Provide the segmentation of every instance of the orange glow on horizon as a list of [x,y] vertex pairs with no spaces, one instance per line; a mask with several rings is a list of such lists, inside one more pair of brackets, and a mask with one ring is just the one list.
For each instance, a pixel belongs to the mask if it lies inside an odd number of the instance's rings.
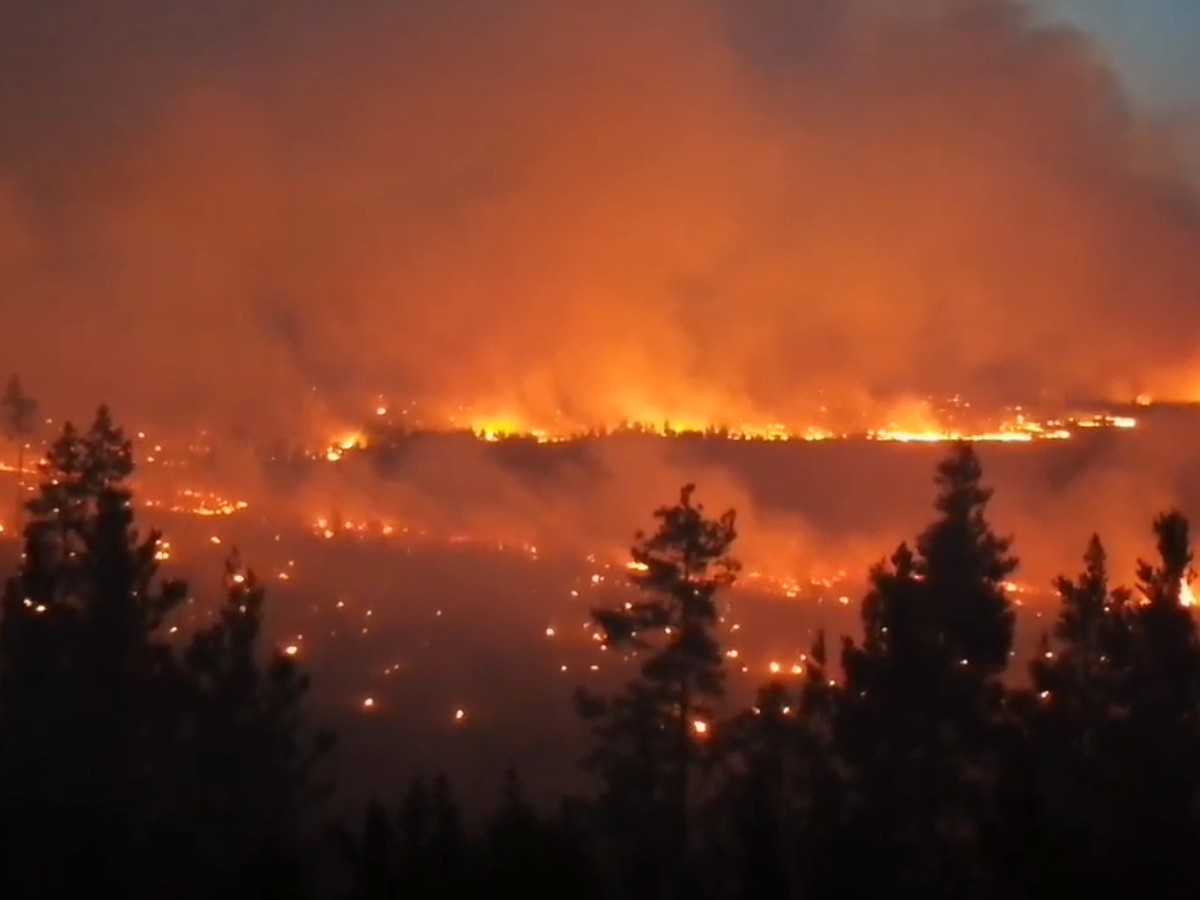
[[[970,404],[960,403],[954,408],[976,424],[951,424],[948,413],[940,413],[924,402],[910,404],[873,426],[859,426],[793,422],[747,416],[683,414],[644,412],[606,423],[584,423],[557,414],[548,421],[538,417],[510,412],[476,416],[467,410],[425,423],[421,431],[468,432],[481,441],[494,443],[512,439],[546,444],[625,435],[637,435],[667,438],[704,437],[753,442],[817,442],[855,438],[883,442],[930,444],[957,441],[1016,444],[1070,439],[1077,430],[1109,428],[1124,430],[1136,428],[1137,420],[1130,416],[1095,413],[1039,420],[1018,409],[1004,415],[987,417],[971,414]],[[349,451],[367,448],[368,442],[363,433],[334,437],[323,454],[330,462],[340,461]]]

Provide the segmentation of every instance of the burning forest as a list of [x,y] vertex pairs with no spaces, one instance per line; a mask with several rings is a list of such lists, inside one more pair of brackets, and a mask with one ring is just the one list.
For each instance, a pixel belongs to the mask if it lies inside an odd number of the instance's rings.
[[1193,896],[1200,876],[1200,656],[1190,524],[1200,512],[1200,141],[1200,16],[1168,0],[1146,0],[1127,14],[1076,0],[347,0],[209,0],[0,3],[0,372],[13,373],[0,400],[0,894],[31,898],[101,890],[133,897],[445,898],[516,894],[704,900],[892,893],[928,897]]

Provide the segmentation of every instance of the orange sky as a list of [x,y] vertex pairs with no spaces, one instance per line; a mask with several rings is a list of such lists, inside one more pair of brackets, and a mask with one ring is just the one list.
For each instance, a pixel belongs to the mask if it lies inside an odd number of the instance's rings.
[[[1010,0],[779,2],[576,2],[265,3],[252,23],[201,17],[194,3],[170,14],[124,0],[112,7],[140,13],[131,31],[118,16],[31,21],[13,34],[0,101],[0,216],[0,347],[36,395],[76,416],[100,398],[154,420],[210,420],[281,433],[315,387],[340,411],[356,411],[378,392],[419,397],[440,408],[468,402],[543,418],[560,409],[583,421],[674,410],[708,417],[802,415],[818,394],[854,404],[924,389],[1027,398],[1041,391],[1120,395],[1189,392],[1200,362],[1187,338],[1200,323],[1200,214],[1183,147],[1128,105],[1098,51],[1078,34],[1034,29]],[[47,46],[70,57],[57,69]]]

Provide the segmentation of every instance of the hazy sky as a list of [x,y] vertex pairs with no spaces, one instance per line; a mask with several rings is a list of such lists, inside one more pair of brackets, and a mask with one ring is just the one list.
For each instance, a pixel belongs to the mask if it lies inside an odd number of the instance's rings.
[[1084,27],[1109,50],[1131,89],[1140,101],[1158,106],[1192,105],[1200,102],[1200,0],[1033,0],[1034,4],[1042,7],[1048,15],[1061,18]]

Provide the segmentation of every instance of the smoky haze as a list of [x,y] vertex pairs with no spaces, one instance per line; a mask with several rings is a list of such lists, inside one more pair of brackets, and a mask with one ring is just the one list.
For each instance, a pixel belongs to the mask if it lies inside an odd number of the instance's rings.
[[416,398],[439,413],[463,404],[538,420],[562,413],[581,422],[684,413],[703,419],[802,416],[817,401],[867,405],[881,396],[940,390],[986,397],[1187,392],[1190,354],[1178,337],[1200,324],[1200,224],[1183,143],[1130,107],[1098,50],[1076,32],[1036,28],[1010,0],[665,2],[448,2],[254,3],[86,3],[4,4],[0,89],[0,335],[7,359],[52,406],[77,413],[102,396],[157,424],[209,422],[287,434],[361,412],[377,394]]
[[[348,522],[378,536],[383,525],[427,533],[438,544],[461,536],[475,545],[521,552],[521,545],[537,547],[542,557],[624,564],[635,529],[652,527],[651,509],[675,501],[681,484],[697,483],[697,498],[713,514],[733,507],[739,516],[737,554],[748,572],[783,580],[837,578],[854,590],[870,565],[891,554],[901,540],[911,541],[933,517],[933,470],[946,451],[944,446],[855,443],[752,443],[637,437],[574,445],[509,447],[470,440],[415,442],[381,478],[373,458],[349,456],[338,464],[309,463],[298,477],[288,479],[248,454],[223,453],[210,473],[211,487],[249,502],[246,519],[271,523],[260,537],[269,552],[275,531],[317,526],[337,535]],[[1074,572],[1090,534],[1100,532],[1111,553],[1113,578],[1131,583],[1136,558],[1153,555],[1151,523],[1155,515],[1173,507],[1193,516],[1200,513],[1200,482],[1195,477],[1200,420],[1148,424],[1136,432],[1098,433],[1068,441],[979,447],[987,483],[996,490],[989,518],[1000,533],[1015,536],[1022,585],[1045,593],[1056,575]],[[150,495],[162,494],[150,468]],[[178,487],[178,478],[167,470],[168,483]]]

